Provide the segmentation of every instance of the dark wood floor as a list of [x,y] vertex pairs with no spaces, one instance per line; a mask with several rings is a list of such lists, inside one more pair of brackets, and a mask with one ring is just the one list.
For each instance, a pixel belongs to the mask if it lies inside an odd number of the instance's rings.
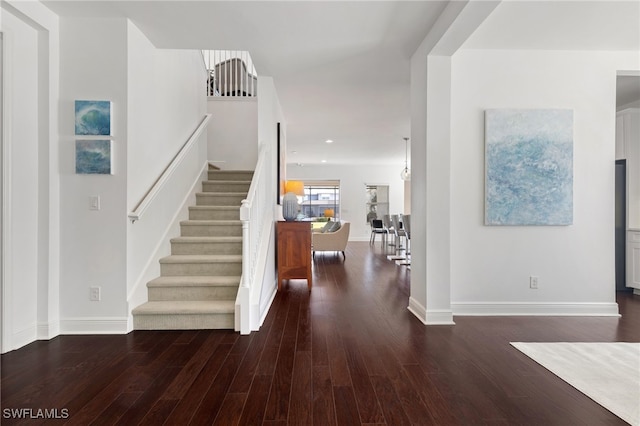
[[[317,254],[313,289],[309,294],[305,281],[292,281],[278,294],[261,330],[244,337],[230,331],[135,332],[122,336],[62,336],[49,341],[37,342],[1,357],[2,424],[21,423],[7,418],[7,410],[24,408],[58,410],[58,416],[69,416],[56,422],[77,425],[137,424],[296,425],[430,425],[612,425],[624,422],[510,346],[509,341],[640,341],[640,297],[627,294],[618,296],[623,318],[547,317],[455,317],[456,326],[424,326],[407,311],[410,270],[387,261],[378,244],[372,250],[368,243],[349,243],[345,263],[340,256]],[[33,420],[29,424],[54,422]]]

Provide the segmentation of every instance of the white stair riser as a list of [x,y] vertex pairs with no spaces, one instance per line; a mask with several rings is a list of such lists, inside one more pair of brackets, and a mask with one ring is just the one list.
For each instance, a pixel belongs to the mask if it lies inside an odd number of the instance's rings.
[[234,286],[222,286],[182,287],[178,286],[170,287],[152,287],[148,288],[148,295],[149,301],[190,301],[213,300],[235,300],[237,295],[238,285]]
[[240,192],[247,193],[249,189],[250,182],[242,182],[242,183],[219,181],[206,181],[202,183],[203,192]]
[[161,263],[161,276],[210,276],[223,275],[227,276],[234,275],[241,275],[242,266],[240,262],[229,262],[225,263],[221,262],[213,262],[209,263]]
[[201,329],[234,329],[234,313],[227,314],[172,314],[150,315],[140,315],[134,316],[134,329],[139,330],[178,330]]
[[240,181],[251,181],[253,176],[253,172],[240,171],[228,172],[212,171],[208,171],[208,180],[225,181],[223,180]]
[[181,224],[181,236],[201,236],[203,237],[208,236],[242,236],[242,225],[225,225],[203,224]]
[[189,220],[240,220],[239,207],[234,207],[233,209],[215,210],[189,208]]
[[177,243],[172,241],[171,250],[172,255],[205,255],[228,254],[242,254],[242,242],[210,242],[206,243],[184,242]]
[[240,207],[241,203],[246,197],[246,195],[230,195],[218,193],[196,193],[196,204],[199,206],[236,206]]

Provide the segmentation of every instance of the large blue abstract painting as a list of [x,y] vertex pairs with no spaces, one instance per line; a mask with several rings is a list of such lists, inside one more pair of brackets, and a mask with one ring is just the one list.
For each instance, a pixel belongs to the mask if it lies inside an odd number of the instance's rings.
[[111,135],[111,101],[99,101],[75,100],[75,135]]
[[112,165],[111,164],[111,140],[76,140],[76,174],[111,174]]
[[485,111],[485,225],[570,225],[573,221],[573,111],[564,109],[498,109]]

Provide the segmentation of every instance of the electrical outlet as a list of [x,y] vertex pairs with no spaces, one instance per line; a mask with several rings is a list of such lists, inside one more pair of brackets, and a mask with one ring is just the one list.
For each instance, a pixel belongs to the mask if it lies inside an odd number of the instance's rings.
[[536,276],[530,276],[530,289],[538,289],[538,277]]
[[101,288],[99,287],[90,287],[90,293],[89,297],[90,301],[100,301],[101,299]]

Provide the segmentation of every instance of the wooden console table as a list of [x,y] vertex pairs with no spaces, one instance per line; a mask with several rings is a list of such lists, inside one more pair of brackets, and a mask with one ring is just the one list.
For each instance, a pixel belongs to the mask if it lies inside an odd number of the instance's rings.
[[283,279],[307,279],[309,291],[312,286],[311,257],[311,223],[302,221],[278,221],[276,224],[276,229],[277,249],[276,253],[278,276],[278,290],[281,289]]

